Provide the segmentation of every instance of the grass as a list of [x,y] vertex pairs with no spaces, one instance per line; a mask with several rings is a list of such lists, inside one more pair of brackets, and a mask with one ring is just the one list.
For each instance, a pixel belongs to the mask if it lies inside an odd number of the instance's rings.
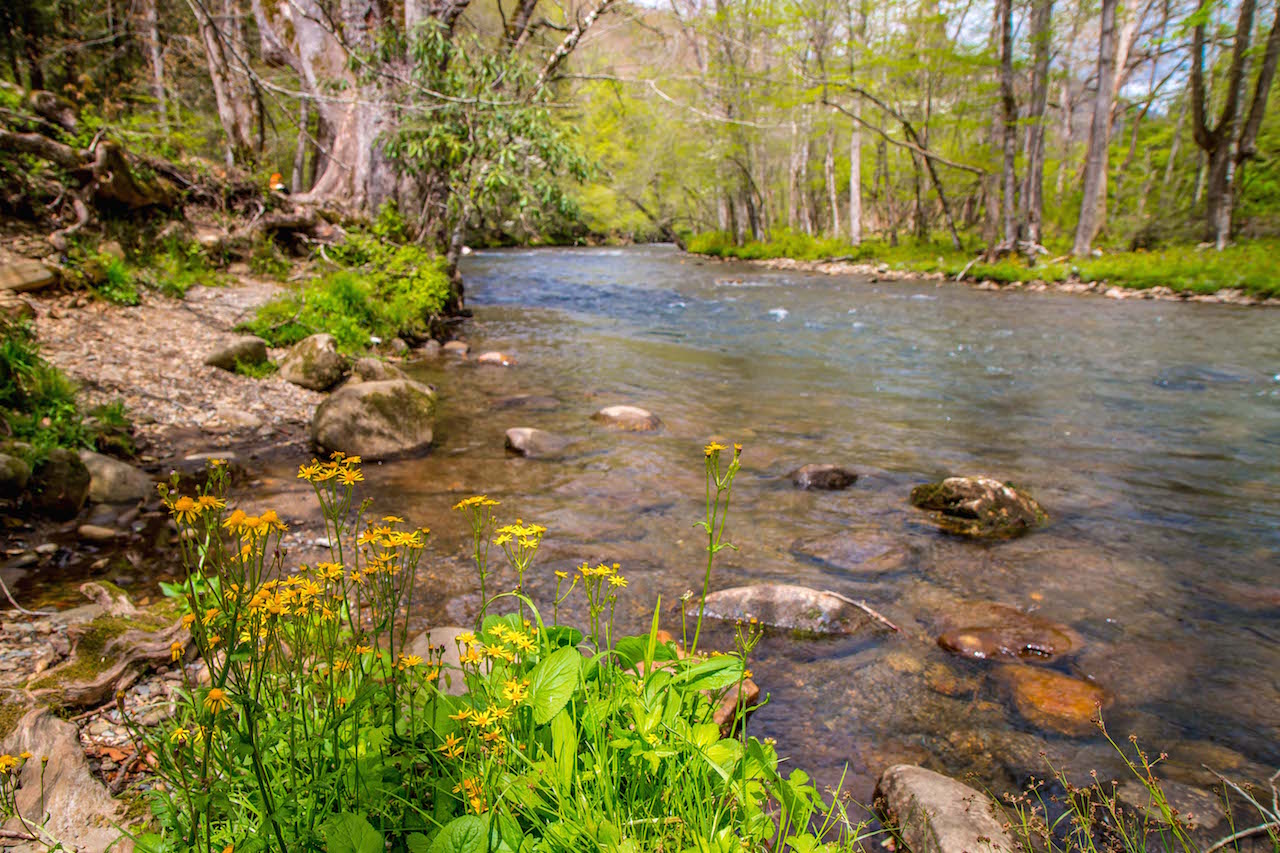
[[970,263],[981,248],[959,251],[939,243],[905,243],[894,247],[876,240],[853,246],[844,241],[783,232],[766,241],[754,241],[738,247],[727,234],[712,232],[693,236],[687,241],[690,253],[749,260],[788,258],[807,261],[838,259],[859,262],[887,264],[890,268],[920,273],[941,273],[953,278],[963,271],[969,280],[990,280],[1004,284],[1016,282],[1062,282],[1074,279],[1134,289],[1164,286],[1176,292],[1210,294],[1225,289],[1238,289],[1254,297],[1280,298],[1280,266],[1275,263],[1280,241],[1272,238],[1241,241],[1220,252],[1191,245],[1175,245],[1153,250],[1111,252],[1087,259],[1058,259],[1029,266],[1021,257],[1007,257],[993,263]]

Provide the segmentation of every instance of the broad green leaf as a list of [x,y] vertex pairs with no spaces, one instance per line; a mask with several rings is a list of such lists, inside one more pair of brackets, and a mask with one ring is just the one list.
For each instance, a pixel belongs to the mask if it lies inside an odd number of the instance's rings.
[[687,691],[720,690],[738,682],[743,675],[743,665],[739,658],[728,656],[717,656],[705,661],[690,665],[682,671],[676,682],[681,688]]
[[577,648],[567,647],[557,650],[537,664],[531,672],[528,703],[532,709],[535,724],[545,725],[565,706],[578,684],[583,660]]
[[553,719],[551,723],[552,751],[556,769],[557,786],[562,796],[568,796],[572,789],[572,780],[577,763],[578,735],[575,722],[566,710],[561,710]]
[[488,821],[477,815],[464,815],[453,820],[442,828],[435,837],[426,853],[488,853],[486,838],[488,827]]
[[343,813],[329,821],[324,828],[327,853],[384,853],[384,840],[382,835],[362,816],[351,813]]

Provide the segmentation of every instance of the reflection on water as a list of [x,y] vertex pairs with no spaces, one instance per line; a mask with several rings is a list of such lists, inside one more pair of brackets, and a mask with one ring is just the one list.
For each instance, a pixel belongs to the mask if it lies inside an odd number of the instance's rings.
[[[1204,755],[1246,777],[1280,761],[1280,316],[1272,310],[977,291],[954,285],[880,283],[701,261],[662,247],[630,249],[477,252],[464,268],[476,317],[465,330],[475,348],[511,352],[520,364],[506,371],[446,360],[417,369],[442,392],[439,443],[432,456],[369,470],[373,495],[436,529],[440,554],[422,618],[462,618],[475,606],[471,578],[461,570],[464,530],[447,508],[463,493],[488,492],[511,512],[551,527],[534,593],[548,595],[550,568],[605,558],[623,563],[631,580],[624,619],[636,631],[647,624],[657,594],[667,604],[700,583],[701,446],[710,436],[744,443],[746,450],[731,515],[730,536],[741,550],[724,554],[714,585],[767,580],[801,583],[865,599],[912,635],[824,640],[770,636],[753,670],[772,701],[753,719],[754,733],[778,738],[781,750],[831,784],[849,762],[854,795],[868,796],[871,776],[891,761],[920,761],[1001,787],[1043,768],[1041,750],[1080,769],[1113,763],[1102,738],[1070,738],[1037,729],[1019,714],[989,665],[955,659],[926,640],[970,601],[1012,605],[1072,628],[1083,643],[1055,668],[1094,679],[1114,698],[1105,713],[1110,729],[1173,753],[1167,774],[1193,781]],[[1051,527],[1021,540],[989,546],[953,540],[934,531],[905,501],[912,485],[950,473],[987,473],[1025,486],[1052,513]],[[908,554],[891,572],[839,569],[806,556],[804,542],[849,529]],[[524,460],[503,453],[503,432],[513,426],[539,427],[574,441],[560,461]],[[852,489],[837,493],[795,492],[785,475],[805,462],[839,462],[863,475]],[[666,423],[659,434],[614,434],[587,420],[592,411],[617,402],[649,407]],[[678,629],[678,612],[664,607],[665,625]]]

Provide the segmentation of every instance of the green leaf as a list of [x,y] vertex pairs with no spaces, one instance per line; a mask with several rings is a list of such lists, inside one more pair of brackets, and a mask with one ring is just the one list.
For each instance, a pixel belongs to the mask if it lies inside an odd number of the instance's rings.
[[582,665],[582,656],[576,648],[566,647],[554,652],[535,666],[530,675],[529,704],[533,710],[534,723],[544,725],[563,709],[578,684]]
[[578,734],[575,721],[566,710],[561,710],[553,719],[551,724],[552,752],[555,764],[558,787],[562,796],[568,796],[572,789],[572,779],[577,764]]
[[364,817],[351,813],[344,813],[329,821],[323,829],[328,853],[384,853],[384,837]]
[[486,836],[489,822],[477,815],[464,815],[453,820],[442,828],[428,848],[426,853],[487,853]]
[[705,661],[693,664],[682,670],[680,677],[676,681],[683,690],[690,691],[719,690],[738,682],[744,672],[742,662],[739,658],[728,656],[717,656]]
[[423,833],[414,833],[407,836],[405,840],[406,846],[409,853],[428,853],[430,846],[430,841]]

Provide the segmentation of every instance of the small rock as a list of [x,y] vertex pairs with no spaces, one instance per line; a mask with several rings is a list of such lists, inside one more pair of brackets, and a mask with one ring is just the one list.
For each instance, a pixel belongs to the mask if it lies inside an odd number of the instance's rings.
[[34,548],[35,553],[46,556],[56,553],[59,547],[56,543],[42,543]]
[[[1227,817],[1222,797],[1212,792],[1162,778],[1159,783],[1159,789],[1166,803],[1175,814],[1177,819],[1195,829],[1211,830],[1220,825]],[[1128,806],[1152,821],[1167,825],[1169,822],[1149,788],[1136,779],[1129,779],[1121,783],[1116,793],[1120,802]]]
[[607,426],[627,431],[641,432],[654,431],[662,427],[662,423],[656,415],[642,408],[626,405],[605,407],[592,415],[592,420],[603,423]]
[[121,535],[117,530],[103,526],[88,524],[80,525],[77,531],[78,535],[84,540],[94,542],[103,542],[113,540]]
[[363,381],[383,381],[395,379],[408,379],[407,375],[397,367],[377,358],[366,356],[357,360],[353,367],[353,378],[357,377]]
[[802,489],[831,490],[843,490],[854,484],[857,478],[857,474],[841,467],[831,464],[807,464],[789,474],[795,487]]
[[713,719],[720,727],[722,736],[727,737],[731,735],[734,729],[734,724],[739,712],[739,708],[746,709],[752,707],[759,697],[760,687],[750,678],[744,678],[740,684],[736,684],[730,687],[720,701],[713,715]]
[[0,289],[16,292],[26,292],[42,289],[56,283],[59,277],[57,271],[41,261],[23,258],[18,258],[6,263],[0,263]]
[[98,254],[122,261],[126,259],[124,249],[118,241],[114,240],[107,240],[100,244],[98,248]]
[[237,363],[249,365],[256,365],[264,363],[268,360],[267,347],[267,342],[261,338],[254,336],[241,336],[229,344],[214,351],[204,360],[206,365],[229,371],[234,371]]
[[12,323],[18,323],[33,320],[36,315],[35,308],[28,300],[18,296],[15,292],[8,290],[0,290],[0,319]]
[[467,690],[461,667],[459,646],[456,641],[458,636],[470,630],[452,625],[432,628],[420,634],[409,642],[407,653],[429,660],[433,657],[432,648],[443,647],[440,688],[445,694],[455,696],[464,695]]
[[970,614],[970,623],[944,632],[937,638],[938,646],[961,656],[977,659],[1014,658],[1047,660],[1070,652],[1077,644],[1070,629],[1008,606],[991,603],[972,608],[978,612]]
[[900,571],[910,563],[912,553],[887,537],[873,532],[845,531],[826,536],[792,542],[791,553],[814,560],[825,565],[860,574],[879,574]]
[[[762,584],[753,586],[737,587],[711,593],[706,600],[706,614],[713,618],[728,620],[744,620],[754,618],[766,625],[779,628],[822,634],[843,634],[854,633],[868,624],[868,617],[859,610],[832,594],[797,585],[781,584]],[[689,613],[697,614],[697,602],[689,602]]]
[[440,342],[433,339],[429,339],[418,347],[415,351],[421,358],[437,358],[441,353],[441,346]]
[[462,341],[455,340],[444,343],[442,349],[447,354],[451,354],[465,357],[469,352],[470,348],[468,344]]
[[1020,535],[1047,522],[1047,515],[1036,501],[1011,486],[989,477],[971,477],[950,477],[939,482],[916,487],[911,491],[910,502],[918,508],[935,511],[937,524],[948,532],[975,538],[1005,538]]
[[565,439],[539,429],[523,427],[507,429],[505,436],[505,448],[519,455],[532,458],[543,458],[557,455],[562,452],[568,443]]
[[1035,726],[1072,736],[1083,736],[1097,732],[1094,719],[1107,698],[1105,692],[1095,684],[1050,670],[1022,665],[1007,665],[1000,668],[999,677],[1012,691],[1016,706],[1020,714]]
[[80,458],[90,473],[89,500],[96,503],[128,503],[147,499],[155,494],[154,483],[149,475],[133,466],[119,460],[90,451],[80,451]]
[[487,351],[476,357],[476,364],[499,366],[511,366],[515,364],[515,359],[507,354],[496,351]]
[[886,816],[911,853],[1014,853],[1019,849],[1005,830],[995,805],[986,795],[958,781],[920,767],[909,765],[894,765],[881,775],[876,788],[876,802],[883,805]]
[[287,381],[299,386],[320,392],[327,391],[341,381],[347,370],[347,359],[338,352],[334,337],[327,334],[314,334],[295,344],[280,362],[279,375]]
[[494,399],[491,404],[492,409],[503,409],[518,408],[533,411],[553,411],[560,408],[561,402],[556,398],[544,395],[522,394],[501,397]]
[[61,448],[55,448],[49,452],[46,458],[35,467],[29,482],[33,508],[42,513],[57,518],[70,518],[75,516],[85,504],[90,489],[90,475],[88,470],[75,452]]
[[31,474],[30,466],[23,460],[18,457],[0,452],[0,498],[12,500],[18,498],[26,487]]
[[396,337],[391,340],[388,348],[393,356],[402,357],[409,352],[410,348],[408,344],[402,338]]

